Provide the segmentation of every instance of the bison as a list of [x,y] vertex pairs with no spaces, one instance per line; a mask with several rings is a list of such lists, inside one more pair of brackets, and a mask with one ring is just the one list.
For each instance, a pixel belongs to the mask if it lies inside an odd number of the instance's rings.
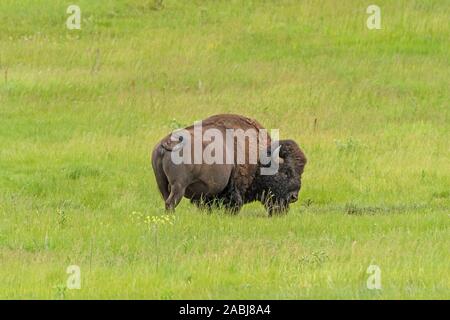
[[[201,122],[201,131],[197,131],[195,125],[187,127],[179,135],[175,132],[162,139],[154,148],[152,154],[152,165],[158,187],[165,202],[165,209],[172,212],[184,196],[199,207],[209,209],[216,206],[223,206],[231,212],[237,213],[244,204],[255,201],[261,201],[270,215],[287,211],[290,203],[296,202],[301,188],[301,177],[307,160],[303,152],[294,140],[285,140],[273,141],[267,134],[265,140],[261,134],[265,129],[255,120],[243,116],[230,114],[220,114],[209,117]],[[221,133],[224,138],[230,130],[245,132],[244,143],[235,136],[226,143],[218,144],[211,154],[221,161],[195,161],[196,154],[205,153],[216,139],[205,139],[207,132]],[[276,166],[277,170],[269,174],[263,172],[264,168],[268,169]],[[178,157],[188,161],[174,161],[176,152]],[[265,164],[261,159],[262,153],[267,159]],[[251,161],[252,155],[256,155],[256,161]],[[239,154],[244,156],[239,160]]]

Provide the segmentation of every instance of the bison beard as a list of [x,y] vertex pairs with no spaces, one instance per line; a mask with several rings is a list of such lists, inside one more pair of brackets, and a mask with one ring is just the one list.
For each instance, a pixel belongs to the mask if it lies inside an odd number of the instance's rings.
[[[278,172],[273,175],[260,175],[260,169],[264,166],[260,163],[254,164],[249,163],[226,165],[188,165],[184,164],[176,165],[170,162],[170,150],[167,146],[170,142],[170,134],[155,146],[152,155],[152,164],[158,186],[166,205],[166,210],[173,210],[179,202],[183,196],[190,199],[193,204],[203,209],[210,209],[216,207],[222,207],[236,214],[244,204],[254,201],[261,201],[264,205],[269,214],[288,211],[290,203],[297,201],[301,185],[301,177],[306,161],[305,155],[293,140],[280,140],[279,144],[281,147],[279,153],[280,159]],[[257,121],[238,115],[223,114],[213,116],[202,121],[204,128],[217,128],[222,131],[226,129],[254,129],[258,131],[264,129]],[[271,140],[268,136],[266,148],[270,151]],[[185,129],[192,130],[192,126]]]

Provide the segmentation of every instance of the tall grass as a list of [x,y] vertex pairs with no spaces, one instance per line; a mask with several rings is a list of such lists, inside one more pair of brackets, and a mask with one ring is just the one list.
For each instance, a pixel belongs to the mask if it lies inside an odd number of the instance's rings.
[[[137,0],[99,2],[77,1],[82,11],[82,30],[66,30],[66,1],[4,1],[0,3],[0,293],[1,298],[353,298],[449,298],[450,288],[448,247],[450,195],[449,38],[448,5],[441,1],[378,1],[382,16],[382,30],[367,30],[365,1],[164,1],[160,4],[151,1]],[[173,129],[222,111],[252,116],[268,128],[280,128],[281,138],[296,139],[308,157],[300,199],[287,216],[268,219],[261,204],[246,205],[239,216],[229,216],[221,211],[205,214],[184,201],[177,207],[175,224],[158,227],[158,250],[151,232],[132,220],[132,212],[161,216],[164,208],[150,168],[150,150],[159,139]],[[81,266],[82,290],[68,290],[65,286],[67,265]],[[367,269],[373,263],[382,269],[382,290],[366,289]]]

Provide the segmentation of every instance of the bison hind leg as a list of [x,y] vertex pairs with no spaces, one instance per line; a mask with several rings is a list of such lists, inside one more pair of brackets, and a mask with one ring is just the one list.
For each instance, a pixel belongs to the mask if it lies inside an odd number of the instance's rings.
[[174,211],[176,206],[178,205],[184,195],[186,187],[179,183],[174,183],[176,184],[170,185],[170,193],[168,197],[165,202],[165,205],[166,211]]

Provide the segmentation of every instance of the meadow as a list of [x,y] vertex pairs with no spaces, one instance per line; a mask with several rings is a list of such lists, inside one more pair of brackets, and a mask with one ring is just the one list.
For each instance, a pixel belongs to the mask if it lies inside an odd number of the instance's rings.
[[[81,10],[81,30],[66,29],[68,1],[55,0],[0,1],[0,299],[434,299],[450,299],[450,92],[449,27],[450,5],[448,1],[375,1],[381,9],[381,30],[370,30],[366,27],[368,1],[177,1],[173,0],[75,1]],[[172,130],[217,113],[239,113],[256,119],[267,128],[280,128],[280,137],[297,140],[308,157],[299,200],[285,216],[268,218],[261,203],[246,205],[237,217],[218,210],[208,213],[196,209],[185,198],[171,217],[164,218],[164,204],[156,186],[149,155],[156,142]],[[81,289],[68,289],[66,269],[72,264],[80,267]],[[376,264],[381,272],[381,289],[367,288],[368,266]]]

